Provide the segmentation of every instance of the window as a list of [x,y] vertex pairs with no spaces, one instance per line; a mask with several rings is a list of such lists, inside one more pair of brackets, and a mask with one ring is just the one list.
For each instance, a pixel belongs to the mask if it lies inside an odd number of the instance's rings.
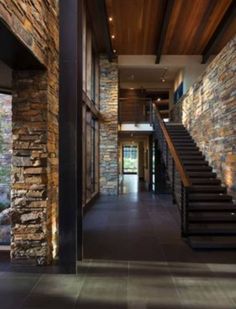
[[137,174],[138,170],[138,147],[136,146],[126,145],[124,146],[123,147],[123,174]]
[[96,78],[97,80],[96,67],[96,56],[94,52],[92,54],[92,60],[91,71],[92,69],[91,76],[91,98],[95,104],[96,98],[96,85],[97,81]]

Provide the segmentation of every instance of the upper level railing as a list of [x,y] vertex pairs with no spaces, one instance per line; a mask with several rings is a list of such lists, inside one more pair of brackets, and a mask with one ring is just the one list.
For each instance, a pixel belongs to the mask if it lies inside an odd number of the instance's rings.
[[152,121],[152,100],[147,98],[133,97],[129,97],[127,98],[120,98],[119,101],[119,123],[151,123]]
[[191,182],[186,172],[183,164],[174,146],[173,142],[159,111],[154,104],[153,107],[153,123],[155,135],[158,143],[158,146],[161,151],[169,180],[171,185],[172,194],[181,212],[182,232],[183,235],[186,235],[188,231],[188,199],[189,189],[191,186]]

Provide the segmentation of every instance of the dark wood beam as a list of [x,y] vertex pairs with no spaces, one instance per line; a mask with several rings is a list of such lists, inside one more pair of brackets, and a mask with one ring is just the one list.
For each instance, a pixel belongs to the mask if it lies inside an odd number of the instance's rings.
[[170,19],[171,14],[174,3],[174,0],[166,0],[166,3],[164,9],[163,19],[161,27],[160,34],[158,40],[156,51],[156,59],[155,63],[159,65],[160,61],[162,53],[166,35],[167,30]]
[[87,108],[92,114],[94,118],[99,119],[101,119],[101,115],[99,110],[97,108],[95,104],[90,99],[84,91],[83,92],[83,101]]
[[98,49],[100,49],[100,52],[104,52],[106,53],[109,60],[110,62],[115,56],[113,50],[111,41],[111,37],[109,27],[108,18],[105,0],[87,0],[86,3],[91,23],[92,29],[93,34],[97,43]]
[[216,29],[203,51],[202,56],[202,63],[205,64],[209,58],[213,53],[213,51],[216,46],[223,36],[225,32],[225,31],[231,22],[232,20],[236,18],[236,1],[234,0],[233,0]]
[[83,0],[60,0],[60,63],[59,112],[59,257],[61,266],[68,272],[76,273],[77,269],[76,265],[78,260],[82,260],[82,202],[83,184],[82,179],[83,171],[83,167],[82,114],[83,103],[82,90],[82,53],[83,49],[82,38],[82,24]]

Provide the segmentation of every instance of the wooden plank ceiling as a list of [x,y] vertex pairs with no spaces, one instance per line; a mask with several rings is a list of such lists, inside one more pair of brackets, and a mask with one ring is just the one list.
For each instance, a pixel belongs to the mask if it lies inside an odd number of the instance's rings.
[[[106,0],[107,13],[108,17],[112,17],[112,21],[109,21],[110,34],[116,36],[112,40],[112,47],[116,50],[117,54],[127,54],[131,55],[136,54],[155,54],[161,29],[163,22],[163,18],[167,0]],[[230,5],[234,0],[173,0],[173,4],[171,13],[165,36],[162,54],[171,54],[176,55],[184,54],[188,55],[201,54],[209,41]],[[236,33],[236,18],[230,22],[221,39],[215,47],[213,53],[217,54]]]

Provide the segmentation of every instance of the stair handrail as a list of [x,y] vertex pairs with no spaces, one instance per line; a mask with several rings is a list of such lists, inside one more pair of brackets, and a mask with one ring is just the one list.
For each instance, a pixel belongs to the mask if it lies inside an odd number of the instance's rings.
[[169,134],[165,124],[162,118],[160,113],[155,104],[154,103],[153,109],[154,111],[161,128],[163,135],[168,146],[169,151],[175,163],[176,167],[176,168],[178,171],[184,187],[191,187],[191,182],[187,174],[179,156],[175,148],[172,140]]

